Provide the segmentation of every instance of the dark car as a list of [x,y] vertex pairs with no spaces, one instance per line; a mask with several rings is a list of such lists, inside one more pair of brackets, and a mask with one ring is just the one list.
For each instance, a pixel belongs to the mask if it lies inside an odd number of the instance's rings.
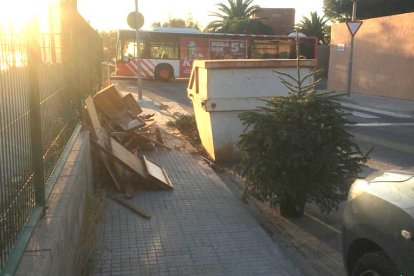
[[343,215],[343,258],[348,275],[414,275],[414,171],[405,172],[375,172],[365,179],[356,180],[351,187]]

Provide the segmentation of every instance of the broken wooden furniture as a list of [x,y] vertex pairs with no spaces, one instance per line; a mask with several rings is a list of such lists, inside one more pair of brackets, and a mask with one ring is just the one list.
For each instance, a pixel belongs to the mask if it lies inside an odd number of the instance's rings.
[[[171,149],[162,143],[162,139],[159,133],[152,132],[151,128],[154,122],[148,122],[149,119],[146,119],[141,116],[142,110],[131,93],[123,97],[114,85],[112,85],[103,89],[94,96],[93,100],[98,110],[104,114],[103,123],[106,128],[111,132],[111,136],[113,137],[130,151],[133,151],[141,149],[150,149],[154,146],[160,146],[170,150]],[[151,115],[143,115],[150,118],[154,115],[153,114]]]
[[138,176],[150,183],[154,184],[161,188],[168,189],[172,189],[173,187],[167,174],[161,166],[148,159],[145,155],[138,157],[131,152],[111,136],[108,130],[101,125],[100,119],[95,107],[94,102],[90,96],[85,100],[87,119],[91,132],[91,139],[100,151],[100,156],[118,189],[121,189],[120,180],[118,173],[114,168],[116,164],[120,165],[129,171],[133,174]]
[[[120,93],[114,85],[110,85],[97,93],[93,98],[95,104],[98,109],[115,124],[124,131],[128,131],[136,129],[145,126],[145,121],[138,116],[133,115]],[[135,108],[133,112],[138,112]],[[127,101],[130,102],[130,100]]]

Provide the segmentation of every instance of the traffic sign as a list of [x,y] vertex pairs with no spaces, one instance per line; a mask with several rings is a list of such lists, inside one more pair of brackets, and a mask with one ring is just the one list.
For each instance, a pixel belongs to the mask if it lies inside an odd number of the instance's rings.
[[347,21],[346,24],[351,35],[352,36],[354,36],[357,32],[361,26],[363,22],[364,21]]
[[142,14],[138,12],[138,24],[136,21],[137,17],[136,16],[136,12],[131,12],[127,17],[127,22],[130,27],[134,29],[140,29],[144,24],[144,18]]

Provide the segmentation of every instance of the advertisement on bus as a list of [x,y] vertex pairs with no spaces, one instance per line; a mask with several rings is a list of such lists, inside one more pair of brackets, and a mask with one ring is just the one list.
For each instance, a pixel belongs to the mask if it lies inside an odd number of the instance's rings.
[[219,40],[215,39],[209,41],[210,51],[210,59],[238,59],[247,58],[247,40]]
[[209,50],[209,46],[208,39],[193,37],[180,37],[180,57],[181,55],[180,64],[180,77],[189,77],[191,73],[193,60],[198,59],[210,59]]

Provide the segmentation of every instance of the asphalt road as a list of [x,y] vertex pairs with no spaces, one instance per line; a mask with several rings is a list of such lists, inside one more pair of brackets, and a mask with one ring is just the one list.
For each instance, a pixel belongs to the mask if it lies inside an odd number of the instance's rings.
[[[153,80],[142,80],[143,96],[147,97],[159,103],[176,102],[181,105],[186,112],[193,113],[192,101],[187,98],[187,80],[178,80],[166,82],[162,82]],[[120,86],[120,90],[135,93],[137,93],[137,85],[135,80],[117,80],[113,82],[115,82]]]
[[414,118],[405,118],[397,114],[388,114],[388,112],[381,110],[370,111],[360,110],[358,106],[350,107],[350,119],[357,124],[351,130],[355,140],[364,152],[366,152],[373,147],[368,164],[369,167],[379,170],[414,168]]

